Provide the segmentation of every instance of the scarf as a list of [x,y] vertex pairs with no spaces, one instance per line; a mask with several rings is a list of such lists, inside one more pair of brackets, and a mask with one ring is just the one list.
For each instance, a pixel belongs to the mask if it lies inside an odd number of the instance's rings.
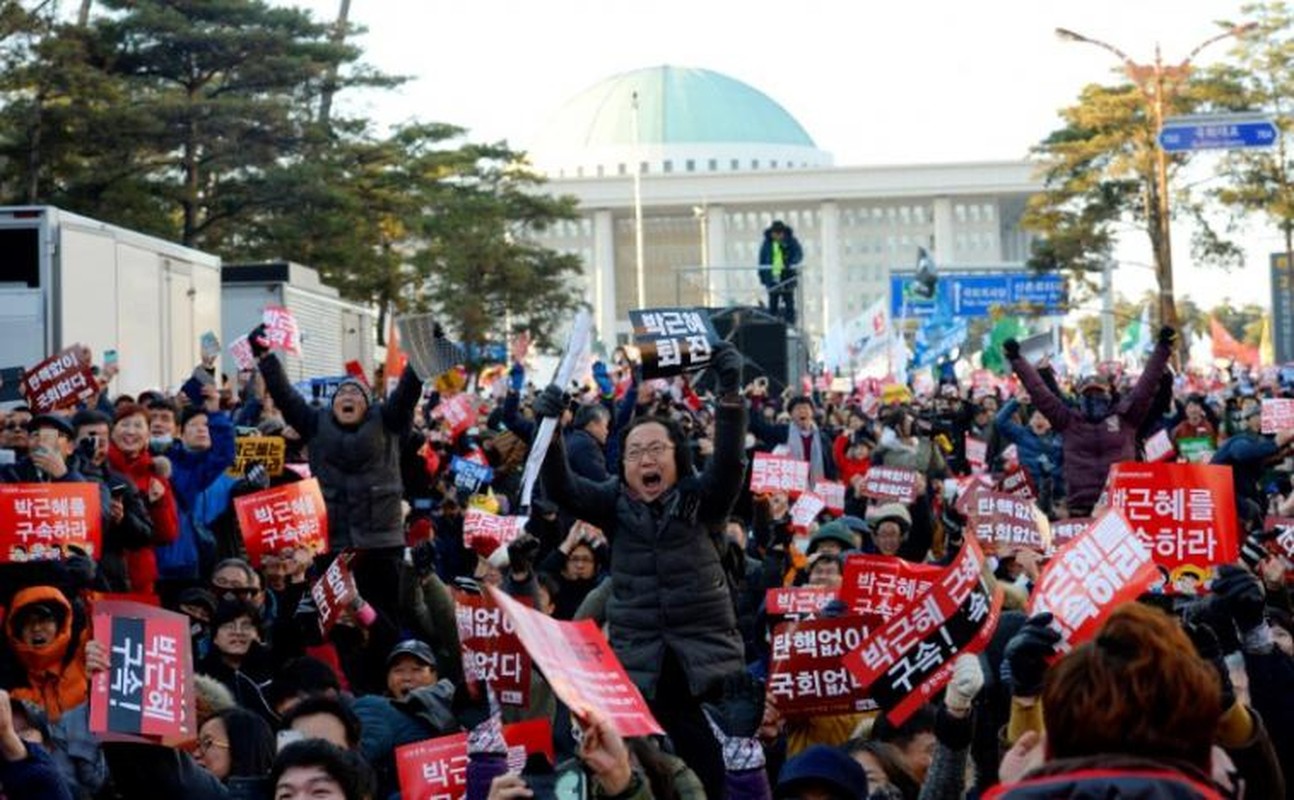
[[808,452],[804,452],[806,433],[795,424],[790,424],[787,436],[787,445],[789,453],[796,458],[809,462],[810,467],[809,482],[811,487],[826,479],[821,438],[818,427],[814,424],[807,435],[809,442]]

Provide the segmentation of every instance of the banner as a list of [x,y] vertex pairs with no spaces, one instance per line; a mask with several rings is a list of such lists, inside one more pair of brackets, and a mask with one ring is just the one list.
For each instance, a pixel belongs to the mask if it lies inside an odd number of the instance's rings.
[[1038,496],[1029,473],[1017,464],[1008,468],[996,485],[996,491],[1032,501]]
[[450,471],[455,475],[455,487],[470,494],[476,493],[492,483],[494,475],[492,468],[487,465],[478,463],[458,456],[453,456],[450,465]]
[[311,596],[317,608],[321,629],[326,637],[333,627],[350,609],[358,594],[354,579],[349,564],[355,554],[351,551],[347,550],[338,554],[333,560],[322,577],[311,586]]
[[859,648],[866,635],[866,628],[859,617],[844,617],[778,624],[773,630],[767,687],[767,696],[783,717],[789,718],[856,713],[876,709],[875,704],[867,698],[866,688],[842,665],[843,655]]
[[462,347],[449,340],[432,314],[419,314],[398,317],[396,323],[399,347],[419,377],[424,381],[432,380],[466,361],[466,355]]
[[102,537],[101,498],[98,483],[0,483],[0,562],[12,563],[47,560],[60,560],[72,554],[68,548],[76,547],[96,561],[102,556],[101,545]]
[[1109,510],[1104,513],[1081,535],[1061,548],[1045,567],[1032,594],[1029,615],[1050,611],[1054,617],[1053,626],[1063,634],[1060,649],[1064,653],[1091,638],[1116,606],[1136,599],[1159,579],[1159,572],[1146,549],[1133,534],[1131,527],[1119,511]]
[[637,687],[631,682],[596,622],[587,619],[576,622],[559,621],[526,607],[492,586],[488,591],[512,622],[519,637],[557,696],[575,713],[591,708],[599,710],[623,737],[659,735],[664,732],[652,715]]
[[1145,458],[1146,462],[1159,462],[1171,460],[1177,455],[1167,429],[1162,429],[1147,439],[1144,444]]
[[270,476],[277,477],[281,475],[284,469],[286,448],[286,440],[280,436],[243,436],[235,439],[235,463],[226,471],[229,476],[242,478],[245,474],[248,468],[257,463],[263,465]]
[[200,349],[201,357],[204,362],[213,362],[220,355],[222,347],[218,337],[216,333],[212,331],[205,331],[200,338]]
[[826,510],[837,516],[842,515],[844,511],[846,488],[843,483],[825,480],[816,482],[813,488],[813,494],[822,497]]
[[703,369],[709,365],[715,347],[722,343],[705,309],[677,308],[629,310],[629,318],[634,337],[634,343],[640,352],[643,378],[667,377],[687,372]]
[[1172,593],[1193,594],[1201,591],[1215,565],[1234,562],[1238,556],[1238,522],[1230,467],[1194,464],[1150,464],[1126,462],[1112,465],[1108,479],[1110,506],[1121,511],[1158,564],[1168,569]]
[[42,414],[73,406],[91,397],[99,391],[97,380],[89,364],[82,364],[74,348],[69,348],[40,362],[24,372],[20,388],[23,396],[34,414]]
[[807,461],[803,461],[787,456],[756,452],[751,466],[750,491],[755,495],[763,494],[782,493],[796,495],[807,490],[809,477],[809,465]]
[[1048,554],[1051,555],[1086,531],[1095,520],[1090,517],[1058,519],[1050,523],[1051,539]]
[[[467,792],[466,773],[468,762],[468,732],[435,738],[397,747],[394,752],[400,796],[404,800],[461,800]],[[529,754],[542,753],[551,763],[555,762],[551,727],[548,719],[537,719],[502,726],[502,734],[507,747],[507,770],[513,773],[522,772]]]
[[1178,440],[1177,447],[1183,459],[1189,463],[1198,463],[1209,464],[1215,452],[1213,441],[1210,437],[1193,437]]
[[895,502],[907,505],[913,502],[917,495],[918,471],[909,468],[877,466],[873,464],[866,473],[861,493],[862,495],[880,502]]
[[230,356],[240,371],[251,372],[257,370],[257,363],[251,348],[247,335],[243,335],[231,342],[228,348]]
[[974,471],[983,471],[987,465],[987,455],[988,447],[987,442],[967,433],[964,437],[964,449],[967,461]]
[[[570,383],[575,366],[589,349],[592,323],[590,313],[582,308],[577,314],[568,338],[565,350],[554,374],[552,382],[559,386],[566,386]],[[540,421],[528,454],[522,477],[521,509],[526,509],[530,506],[534,485],[557,425],[557,419],[545,418]]]
[[861,685],[868,686],[870,695],[884,711],[887,719],[895,725],[900,725],[951,678],[954,658],[961,653],[978,653],[986,647],[998,623],[1002,601],[1001,587],[990,588],[983,575],[985,557],[973,536],[968,538],[950,567],[942,571],[928,591],[918,597],[888,623],[865,639],[861,647],[845,656],[844,663]]
[[463,530],[464,546],[473,549],[487,557],[500,547],[505,547],[513,542],[523,533],[527,518],[515,516],[501,516],[476,508],[468,508],[464,514]]
[[982,490],[977,492],[970,504],[968,516],[968,527],[980,541],[1026,548],[1042,553],[1046,550],[1047,544],[1043,529],[1046,524],[1045,518],[1032,501],[1004,492]]
[[328,515],[318,480],[312,479],[286,484],[235,498],[234,505],[240,531],[251,563],[258,568],[264,555],[278,553],[288,549],[304,548],[316,555],[328,551]]
[[1266,434],[1274,434],[1294,428],[1294,399],[1288,398],[1264,398],[1261,402],[1261,433]]
[[847,606],[849,614],[857,616],[874,629],[888,622],[917,598],[929,590],[941,572],[941,567],[912,563],[896,557],[867,554],[852,554],[846,557],[840,594],[841,601]]
[[806,586],[799,586],[770,588],[766,591],[765,610],[768,617],[789,620],[803,619],[817,614],[837,596],[835,590],[824,586]]
[[818,515],[825,507],[825,501],[816,494],[806,491],[800,495],[790,509],[790,523],[793,530],[805,531],[816,519]]
[[512,623],[488,596],[454,590],[456,619],[465,675],[470,687],[476,682],[485,681],[502,705],[525,707],[529,705],[531,677],[531,659],[517,635]]
[[296,320],[292,312],[282,306],[268,305],[264,308],[262,319],[268,341],[269,349],[284,351],[299,357],[302,355],[301,334]]
[[477,407],[474,397],[466,392],[461,392],[451,397],[443,400],[430,412],[433,418],[442,419],[449,425],[453,437],[457,438],[477,423]]
[[171,741],[190,739],[196,736],[197,726],[189,620],[187,616],[139,603],[124,601],[101,601],[95,604],[93,615],[93,637],[109,651],[110,665],[108,671],[92,675],[90,697],[90,731],[94,733],[115,733],[155,737]]

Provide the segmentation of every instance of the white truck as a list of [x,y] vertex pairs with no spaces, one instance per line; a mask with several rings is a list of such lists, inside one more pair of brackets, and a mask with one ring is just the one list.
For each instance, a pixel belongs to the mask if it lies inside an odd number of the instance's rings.
[[[146,389],[178,389],[200,360],[200,338],[207,330],[221,335],[220,257],[47,206],[0,207],[0,366],[11,368],[28,367],[72,344],[83,343],[93,348],[96,363],[101,363],[105,351],[116,350],[120,370],[113,392],[135,394]],[[6,378],[3,396],[13,400],[14,383]]]

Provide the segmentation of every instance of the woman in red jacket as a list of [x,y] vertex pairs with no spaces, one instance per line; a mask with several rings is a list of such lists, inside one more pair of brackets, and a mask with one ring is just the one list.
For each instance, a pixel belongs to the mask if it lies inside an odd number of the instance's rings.
[[[176,503],[168,479],[162,473],[163,459],[155,459],[148,450],[149,438],[148,411],[138,404],[127,404],[119,407],[114,417],[108,459],[113,469],[129,477],[145,500],[148,507],[153,527],[153,545],[173,543],[179,535],[179,525]],[[151,546],[125,553],[132,593],[153,593],[158,573],[154,551]]]

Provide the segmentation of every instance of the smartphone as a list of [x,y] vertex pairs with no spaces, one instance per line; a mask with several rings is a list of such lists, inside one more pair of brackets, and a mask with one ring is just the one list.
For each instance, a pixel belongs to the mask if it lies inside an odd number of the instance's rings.
[[584,772],[576,765],[554,773],[534,774],[527,774],[523,772],[522,776],[536,800],[584,800],[587,796]]
[[303,741],[305,737],[301,732],[293,729],[286,729],[278,732],[276,739],[277,750],[281,751],[289,745],[299,741]]
[[103,363],[103,367],[115,366],[118,362],[118,353],[116,349],[104,350]]

